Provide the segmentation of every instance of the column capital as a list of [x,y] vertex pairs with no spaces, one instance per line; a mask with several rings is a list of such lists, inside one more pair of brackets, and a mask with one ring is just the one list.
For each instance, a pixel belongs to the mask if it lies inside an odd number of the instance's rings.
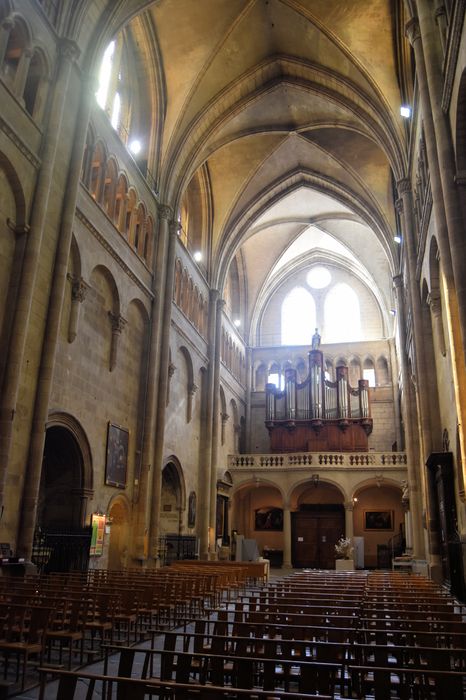
[[441,5],[435,9],[434,16],[437,21],[441,18],[446,16],[446,9],[444,5]]
[[228,421],[229,417],[230,416],[226,413],[221,413],[221,419],[223,424],[224,424]]
[[172,208],[168,205],[164,204],[160,204],[158,208],[158,212],[161,219],[164,219],[168,221],[172,218]]
[[393,279],[394,285],[396,289],[399,289],[403,287],[403,278],[401,274],[398,274],[393,277]]
[[413,17],[406,23],[405,28],[405,33],[408,39],[412,45],[421,37],[420,32],[419,23],[417,17]]
[[428,293],[426,301],[431,310],[434,315],[439,314],[441,310],[441,296],[439,290],[433,290]]
[[466,170],[460,170],[462,171],[457,171],[457,172],[454,178],[455,184],[459,187],[466,187]]
[[72,301],[83,302],[86,296],[89,286],[82,277],[75,277],[70,274],[66,275],[71,283],[71,289]]
[[178,236],[181,229],[182,228],[180,222],[172,219],[170,220],[169,221],[169,227],[170,235],[174,236]]
[[350,501],[348,501],[344,502],[344,505],[345,511],[352,512],[353,512],[354,508],[354,504],[352,500]]
[[79,46],[73,41],[67,38],[61,38],[59,45],[59,53],[60,57],[72,61],[77,61],[79,58],[81,52]]
[[173,376],[177,368],[175,367],[177,366],[172,363],[170,363],[168,367],[168,374],[170,378]]
[[11,31],[14,27],[14,22],[13,18],[9,17],[6,17],[1,23],[1,27],[6,31]]
[[122,331],[127,323],[126,319],[125,319],[119,314],[115,314],[109,310],[108,314],[110,319],[113,333],[121,334]]
[[209,290],[209,294],[211,302],[217,303],[217,302],[219,299],[220,294],[218,289],[214,288],[212,288]]
[[188,388],[188,392],[190,396],[194,396],[198,388],[198,387],[195,383],[191,383]]
[[399,195],[402,197],[403,195],[410,194],[412,190],[411,183],[410,179],[407,177],[399,179],[396,184]]

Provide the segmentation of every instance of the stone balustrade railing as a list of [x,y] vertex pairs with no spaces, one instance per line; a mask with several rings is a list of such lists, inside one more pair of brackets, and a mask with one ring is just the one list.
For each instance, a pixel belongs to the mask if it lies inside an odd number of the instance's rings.
[[311,467],[342,469],[386,468],[405,469],[407,464],[407,457],[405,452],[387,452],[343,453],[311,452],[313,453],[258,454],[240,454],[228,456],[228,467],[229,471],[258,469],[271,470],[283,470],[304,469]]

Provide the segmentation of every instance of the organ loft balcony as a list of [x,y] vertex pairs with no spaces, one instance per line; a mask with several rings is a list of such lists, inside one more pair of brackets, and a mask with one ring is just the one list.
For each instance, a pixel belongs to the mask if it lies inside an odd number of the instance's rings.
[[403,478],[407,468],[407,454],[401,451],[377,451],[369,447],[369,437],[373,429],[373,420],[371,414],[371,393],[366,380],[360,379],[356,388],[349,385],[347,366],[336,367],[336,381],[331,381],[325,377],[322,351],[314,347],[309,353],[309,371],[304,381],[298,383],[296,369],[286,369],[284,386],[281,390],[274,384],[266,384],[264,425],[268,432],[270,444],[270,452],[228,455],[228,470],[244,478],[253,471],[256,476],[269,472],[304,472],[309,471],[342,473],[367,472],[367,477],[380,482],[385,478],[399,480]]

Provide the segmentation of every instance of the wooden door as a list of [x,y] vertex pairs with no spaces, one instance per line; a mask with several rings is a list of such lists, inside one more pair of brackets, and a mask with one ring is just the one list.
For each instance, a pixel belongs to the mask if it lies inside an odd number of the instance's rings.
[[295,568],[335,569],[335,545],[344,532],[345,519],[343,506],[339,504],[308,506],[307,509],[292,514],[292,563]]

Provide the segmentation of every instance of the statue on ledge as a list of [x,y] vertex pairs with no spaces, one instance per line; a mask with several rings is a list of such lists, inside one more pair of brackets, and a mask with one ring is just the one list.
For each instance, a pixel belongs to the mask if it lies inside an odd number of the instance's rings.
[[320,345],[321,339],[321,337],[318,332],[318,328],[315,328],[315,333],[312,337],[311,346],[313,351],[314,350],[318,350]]

